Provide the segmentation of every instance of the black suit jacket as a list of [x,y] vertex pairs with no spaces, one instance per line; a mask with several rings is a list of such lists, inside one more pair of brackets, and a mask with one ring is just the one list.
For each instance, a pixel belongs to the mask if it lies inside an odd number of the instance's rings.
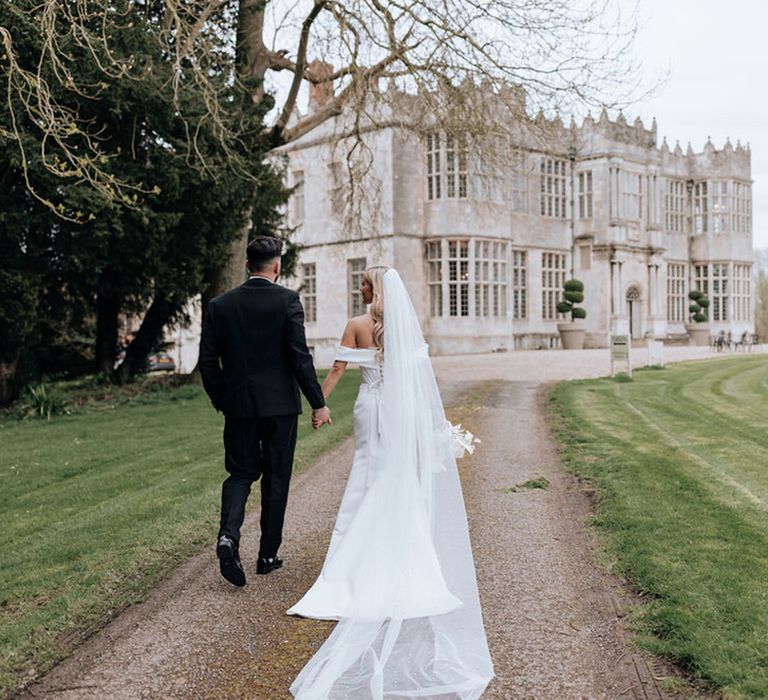
[[210,300],[201,335],[199,364],[204,386],[215,407],[229,417],[260,417],[301,414],[299,387],[314,410],[325,404],[305,338],[303,310],[298,293],[259,277],[250,279],[241,286]]

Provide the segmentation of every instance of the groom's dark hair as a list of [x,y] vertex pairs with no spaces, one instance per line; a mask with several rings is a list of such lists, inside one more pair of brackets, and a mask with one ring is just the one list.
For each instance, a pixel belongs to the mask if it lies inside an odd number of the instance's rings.
[[272,236],[258,236],[250,241],[247,247],[247,259],[251,267],[255,269],[261,269],[268,263],[281,256],[282,252],[283,244],[282,240]]

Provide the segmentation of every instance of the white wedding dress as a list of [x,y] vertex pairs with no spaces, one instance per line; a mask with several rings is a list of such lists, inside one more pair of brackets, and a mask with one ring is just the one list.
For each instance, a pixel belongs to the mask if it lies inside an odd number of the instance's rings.
[[375,349],[338,348],[336,359],[360,365],[363,382],[354,408],[356,452],[322,572],[307,594],[287,613],[311,618],[339,620],[337,627],[295,680],[290,691],[301,700],[434,698],[464,700],[478,699],[494,674],[484,631],[465,514],[451,436],[420,327],[403,283],[394,269],[384,274],[384,360],[380,363]]

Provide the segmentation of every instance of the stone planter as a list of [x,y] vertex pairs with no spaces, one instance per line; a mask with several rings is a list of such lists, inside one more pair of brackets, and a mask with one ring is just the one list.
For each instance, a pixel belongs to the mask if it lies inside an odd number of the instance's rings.
[[562,348],[567,350],[583,348],[586,334],[586,324],[582,322],[574,321],[563,323],[557,323],[557,329],[560,336]]
[[692,343],[697,346],[705,346],[709,345],[710,333],[710,328],[708,323],[686,323],[686,329]]

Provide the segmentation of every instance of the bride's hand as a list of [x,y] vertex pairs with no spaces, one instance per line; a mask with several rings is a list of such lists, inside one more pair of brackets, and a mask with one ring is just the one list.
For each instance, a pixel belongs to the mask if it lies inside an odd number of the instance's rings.
[[330,411],[327,406],[312,411],[312,425],[313,429],[318,429],[324,424],[332,425],[332,421],[330,415]]

